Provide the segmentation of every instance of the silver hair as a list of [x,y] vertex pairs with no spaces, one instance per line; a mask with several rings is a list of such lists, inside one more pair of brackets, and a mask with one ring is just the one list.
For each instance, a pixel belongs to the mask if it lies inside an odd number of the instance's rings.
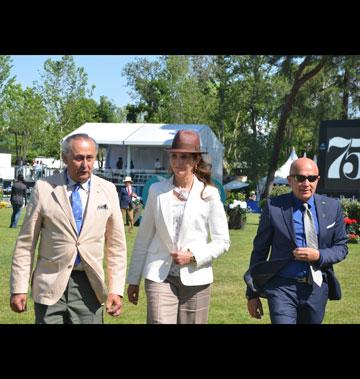
[[70,136],[63,141],[61,146],[62,154],[63,155],[67,156],[71,151],[71,147],[72,143],[73,140],[78,139],[90,140],[94,143],[96,151],[97,153],[98,149],[98,146],[95,140],[87,134],[83,133],[77,133],[79,134],[74,134]]

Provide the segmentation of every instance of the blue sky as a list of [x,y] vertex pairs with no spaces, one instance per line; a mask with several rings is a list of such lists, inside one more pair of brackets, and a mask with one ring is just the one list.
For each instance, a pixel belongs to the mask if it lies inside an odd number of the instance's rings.
[[[88,75],[88,83],[89,89],[93,83],[96,87],[93,93],[93,97],[98,103],[101,96],[106,96],[118,106],[124,106],[128,103],[133,101],[129,95],[129,88],[126,87],[126,78],[122,75],[122,71],[126,63],[134,61],[136,57],[148,58],[150,61],[155,59],[159,56],[133,55],[73,55],[77,67],[83,67]],[[43,64],[49,58],[56,60],[61,59],[61,55],[12,55],[12,65],[11,76],[16,76],[16,81],[22,85],[24,90],[27,86],[32,87],[34,81],[40,81],[40,73],[43,72]]]

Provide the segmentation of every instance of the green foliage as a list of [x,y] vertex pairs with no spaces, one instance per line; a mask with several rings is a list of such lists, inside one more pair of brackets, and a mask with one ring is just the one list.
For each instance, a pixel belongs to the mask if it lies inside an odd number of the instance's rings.
[[344,198],[340,200],[340,201],[344,215],[344,217],[348,217],[348,218],[360,220],[360,203],[358,200],[354,199],[348,199]]
[[86,99],[86,96],[91,96],[94,86],[90,90],[87,86],[88,78],[86,73],[82,67],[76,67],[74,60],[72,56],[63,56],[59,61],[49,59],[44,62],[44,71],[41,75],[41,82],[36,84],[36,89],[41,95],[48,112],[47,124],[43,136],[46,149],[45,155],[60,157],[60,145],[59,143],[64,136],[80,126],[85,121],[93,121],[98,119],[96,107],[93,100]]
[[24,91],[20,84],[10,84],[8,88],[5,99],[4,116],[4,123],[7,133],[6,141],[11,150],[15,152],[15,157],[21,157],[27,160],[29,151],[35,147],[43,143],[43,132],[47,115],[45,107],[40,96],[33,89],[28,87]]
[[[291,192],[291,188],[289,186],[285,185],[274,185],[270,193],[269,197],[274,197]],[[260,200],[259,204],[260,208],[263,208],[264,204],[265,206],[266,198],[265,198],[261,200]]]
[[114,104],[105,96],[100,96],[100,102],[98,106],[97,107],[99,122],[109,122],[116,123],[125,122],[126,120],[126,111],[123,109],[119,108]]

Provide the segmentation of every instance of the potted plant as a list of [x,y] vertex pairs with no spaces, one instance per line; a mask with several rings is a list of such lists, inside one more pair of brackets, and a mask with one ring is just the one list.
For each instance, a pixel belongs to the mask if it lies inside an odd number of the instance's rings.
[[226,201],[225,205],[226,213],[227,213],[229,229],[240,229],[244,227],[246,223],[247,205],[245,199],[245,195],[241,193],[235,194],[237,195],[231,194],[230,196]]

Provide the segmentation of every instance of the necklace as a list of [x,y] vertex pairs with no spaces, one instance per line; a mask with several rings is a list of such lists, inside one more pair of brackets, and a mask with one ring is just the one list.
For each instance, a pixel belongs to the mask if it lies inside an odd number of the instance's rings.
[[189,191],[187,191],[178,187],[174,187],[173,191],[174,191],[179,199],[183,201],[187,201],[187,200],[189,196]]

